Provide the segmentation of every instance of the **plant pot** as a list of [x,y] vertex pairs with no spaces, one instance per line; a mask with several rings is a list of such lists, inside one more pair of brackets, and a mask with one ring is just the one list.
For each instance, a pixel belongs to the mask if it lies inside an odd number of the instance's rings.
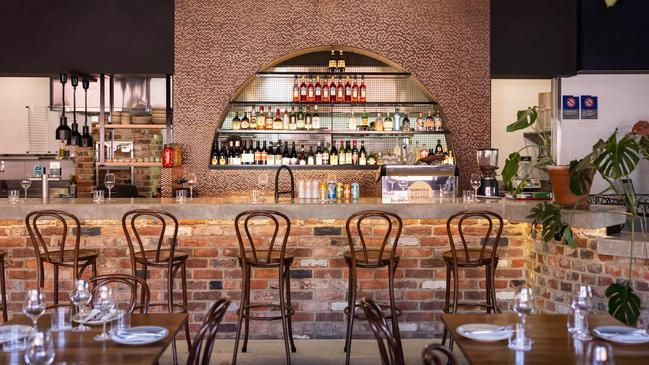
[[576,206],[579,209],[583,209],[588,208],[588,195],[590,191],[590,185],[586,194],[582,195],[575,195],[570,189],[569,165],[560,165],[558,166],[545,166],[546,170],[550,178],[554,200],[557,203],[572,208]]

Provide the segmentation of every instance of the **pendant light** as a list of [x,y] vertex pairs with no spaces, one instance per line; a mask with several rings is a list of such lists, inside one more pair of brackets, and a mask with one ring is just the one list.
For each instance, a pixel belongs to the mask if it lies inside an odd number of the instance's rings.
[[60,124],[57,128],[55,133],[56,135],[56,139],[60,141],[64,141],[69,145],[71,135],[71,131],[67,124],[67,119],[65,115],[65,84],[67,81],[67,74],[60,74],[60,80],[62,87],[62,113],[60,119]]
[[84,90],[85,97],[84,108],[85,119],[83,129],[83,133],[81,137],[81,147],[93,147],[93,140],[92,136],[89,132],[88,120],[87,107],[87,94],[89,86],[89,80],[85,79],[82,82],[82,86]]
[[80,145],[81,135],[78,130],[78,124],[76,120],[76,89],[78,85],[78,75],[71,75],[71,84],[73,87],[73,122],[71,126],[71,132],[69,145],[78,146]]

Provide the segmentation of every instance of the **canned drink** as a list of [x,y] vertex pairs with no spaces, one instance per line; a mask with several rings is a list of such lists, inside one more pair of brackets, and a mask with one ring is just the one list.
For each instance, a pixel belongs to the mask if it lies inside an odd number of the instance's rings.
[[329,182],[327,186],[327,199],[331,200],[335,200],[336,198],[336,186],[335,182]]
[[338,182],[337,184],[336,182],[336,199],[342,199],[343,197],[343,183]]
[[320,201],[321,199],[323,201],[327,199],[327,195],[328,189],[327,185],[325,182],[321,182],[319,186],[319,191]]
[[360,197],[360,185],[357,183],[352,183],[351,186],[351,195],[352,199],[359,199]]
[[344,184],[344,188],[343,195],[345,200],[347,200],[351,199],[351,185],[349,184]]

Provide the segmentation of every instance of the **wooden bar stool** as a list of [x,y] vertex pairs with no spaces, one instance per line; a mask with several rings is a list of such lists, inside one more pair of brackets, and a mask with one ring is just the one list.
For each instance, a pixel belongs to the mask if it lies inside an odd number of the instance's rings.
[[[165,211],[145,209],[137,209],[126,212],[121,221],[129,248],[133,276],[138,276],[138,265],[141,265],[141,277],[146,281],[150,267],[167,269],[167,289],[166,302],[150,303],[148,307],[160,306],[167,307],[168,313],[174,313],[174,308],[179,308],[183,314],[188,311],[186,260],[190,257],[188,253],[176,249],[178,230],[178,221],[173,215]],[[159,224],[160,231],[155,249],[145,250],[140,231],[142,227],[137,227],[136,222],[140,219],[151,219]],[[182,304],[174,303],[173,288],[174,281],[179,270],[181,275]],[[168,243],[168,247],[163,247],[167,225],[171,225],[174,233]],[[188,349],[192,349],[190,336],[189,321],[185,321],[186,338]],[[175,338],[172,344],[174,364],[177,364],[177,352]],[[133,237],[137,243],[137,252],[133,242]]]
[[[53,279],[54,283],[54,307],[58,306],[59,296],[59,269],[62,267],[73,269],[73,277],[79,279],[87,267],[91,265],[92,277],[97,276],[96,260],[99,254],[98,250],[80,248],[81,226],[79,219],[75,216],[67,212],[56,210],[43,210],[29,213],[26,217],[25,222],[34,248],[37,261],[39,287],[44,288],[44,262],[52,264],[54,269],[54,275]],[[52,251],[48,249],[48,246],[43,237],[43,231],[38,225],[39,222],[52,219],[59,222],[62,226],[62,230],[59,241],[59,250]],[[75,236],[75,244],[73,249],[66,249],[69,225],[67,224],[69,220],[73,221],[72,231]]]
[[[254,210],[240,213],[235,219],[235,229],[240,248],[238,260],[242,270],[242,280],[243,284],[240,307],[237,312],[238,316],[238,323],[232,365],[236,365],[240,336],[243,322],[245,318],[244,342],[242,348],[242,352],[246,352],[249,333],[249,320],[263,320],[267,321],[282,320],[283,337],[285,348],[287,364],[291,364],[290,353],[297,351],[293,339],[291,316],[295,313],[291,305],[290,280],[290,267],[294,261],[294,257],[286,254],[286,248],[290,230],[290,221],[287,216],[279,212],[268,210]],[[250,304],[251,280],[253,268],[278,268],[279,296],[279,304],[272,303]],[[254,237],[249,225],[256,221],[263,221],[265,226],[272,225],[274,233],[270,239]],[[250,308],[268,308],[281,313],[277,316],[263,315],[250,315]],[[257,246],[260,241],[268,241],[268,245],[263,248]],[[279,249],[275,245],[278,235],[282,237]],[[245,240],[242,234],[242,229],[245,233]]]
[[[400,350],[402,349],[397,318],[402,312],[396,307],[394,293],[394,280],[397,267],[400,259],[396,251],[403,224],[401,219],[397,214],[375,210],[365,210],[353,214],[346,220],[346,229],[350,250],[344,254],[344,258],[349,268],[349,280],[348,307],[344,310],[347,320],[346,340],[344,350],[346,354],[346,364],[349,365],[350,360],[353,324],[355,318],[366,319],[365,315],[361,313],[356,314],[356,308],[361,305],[356,303],[357,291],[357,269],[379,269],[384,267],[388,269],[389,306],[382,306],[383,310],[390,310],[384,317],[391,320],[392,334]],[[364,221],[373,227],[377,224],[370,220],[383,220],[387,226],[387,230],[378,248],[368,249],[362,228]],[[356,246],[354,236],[351,229],[352,225],[356,226],[356,233],[360,242],[360,247]]]
[[[364,314],[377,341],[382,365],[405,365],[404,355],[400,344],[400,338],[395,337],[392,332],[381,307],[371,299],[367,298],[362,298],[360,306],[362,307]],[[400,334],[397,332],[397,336]]]
[[5,272],[4,259],[8,253],[6,251],[0,250],[0,290],[2,313],[3,323],[7,322],[8,318],[7,313],[6,288],[5,277]]
[[[497,249],[504,225],[502,217],[492,211],[464,211],[451,216],[447,221],[447,232],[451,249],[443,253],[443,258],[446,265],[446,287],[445,304],[442,310],[446,313],[457,313],[459,308],[467,309],[484,308],[489,313],[500,313],[496,300],[494,281],[495,281],[495,273],[499,258],[497,254]],[[486,300],[484,304],[476,302],[459,302],[459,268],[478,268],[485,267],[486,289]],[[480,246],[470,247],[465,237],[466,219],[485,219],[488,223],[487,233],[481,238]],[[456,247],[452,229],[455,223],[463,247]],[[445,327],[442,341],[444,345],[449,331]],[[451,276],[453,280],[453,290],[451,303]],[[452,350],[452,338],[449,345]],[[495,236],[491,236],[495,230]],[[491,248],[487,247],[491,243]]]

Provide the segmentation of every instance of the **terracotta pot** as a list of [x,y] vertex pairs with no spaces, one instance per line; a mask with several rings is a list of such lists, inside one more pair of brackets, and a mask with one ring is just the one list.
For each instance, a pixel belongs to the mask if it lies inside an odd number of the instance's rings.
[[559,166],[546,166],[546,170],[550,178],[554,199],[556,203],[571,207],[584,208],[588,208],[588,195],[590,191],[590,185],[586,194],[577,196],[570,189],[569,165],[561,165]]

